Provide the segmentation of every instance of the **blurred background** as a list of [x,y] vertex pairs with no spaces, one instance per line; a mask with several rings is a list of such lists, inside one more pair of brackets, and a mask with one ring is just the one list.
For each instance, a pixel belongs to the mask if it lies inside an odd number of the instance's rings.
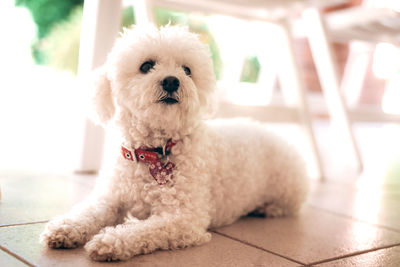
[[[78,68],[84,0],[1,0],[0,7],[1,40],[0,45],[0,128],[0,172],[30,172],[69,173],[78,170],[86,119],[87,106],[78,77]],[[215,73],[219,83],[221,101],[244,107],[254,106],[258,107],[282,105],[281,82],[276,77],[276,61],[274,55],[280,44],[272,41],[273,29],[260,22],[204,12],[191,11],[185,12],[175,8],[153,6],[152,11],[156,25],[183,24],[200,35],[201,40],[210,46]],[[342,92],[347,98],[346,103],[356,110],[362,122],[351,125],[366,168],[379,166],[381,174],[400,173],[400,53],[397,44],[376,41],[366,49],[362,44],[340,39],[340,36],[330,43],[340,79],[342,79],[350,57],[354,51],[362,54],[364,62],[362,78],[356,96]],[[293,47],[304,86],[314,130],[317,137],[317,145],[322,155],[322,163],[329,170],[345,172],[358,172],[355,160],[349,151],[349,144],[339,138],[341,129],[331,129],[331,114],[329,110],[307,36],[308,29],[301,12],[295,11],[291,15],[294,42]],[[340,1],[322,9],[321,13],[343,28],[345,10],[355,12],[366,5],[366,0]],[[312,155],[298,126],[283,120],[270,127],[300,147],[311,161]],[[136,23],[135,1],[122,1],[121,20],[121,29]],[[398,14],[400,6],[398,1],[368,1],[368,7],[390,10]],[[398,18],[385,19],[383,25],[392,29],[393,36],[399,35],[400,22]],[[232,63],[237,67],[235,75],[229,72]],[[106,145],[105,157],[111,155]],[[372,112],[378,110],[379,117]]]

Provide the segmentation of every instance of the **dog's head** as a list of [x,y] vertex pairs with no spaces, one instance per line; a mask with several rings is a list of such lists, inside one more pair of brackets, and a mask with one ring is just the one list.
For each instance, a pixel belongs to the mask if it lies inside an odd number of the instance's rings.
[[212,62],[207,47],[199,41],[196,35],[190,32],[185,28],[177,26],[167,26],[160,29],[150,26],[127,29],[118,40],[110,53],[104,66],[97,71],[97,76],[95,100],[96,110],[102,123],[109,120],[117,113],[126,120],[130,120],[130,124],[139,121],[152,129],[174,130],[181,130],[185,127],[190,127],[197,121],[201,120],[213,110],[213,94],[215,87],[215,77],[213,71]]

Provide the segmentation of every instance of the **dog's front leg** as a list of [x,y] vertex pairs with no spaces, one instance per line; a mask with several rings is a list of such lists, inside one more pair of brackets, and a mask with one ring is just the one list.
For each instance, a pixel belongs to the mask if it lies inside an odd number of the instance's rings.
[[177,249],[200,244],[207,242],[211,239],[211,234],[207,232],[206,226],[198,224],[201,219],[190,216],[168,214],[163,216],[155,215],[145,220],[128,221],[115,227],[107,227],[101,233],[94,236],[85,246],[91,258],[98,261],[106,261],[125,260],[139,254],[147,254],[157,250]]
[[98,198],[95,200],[88,200],[83,204],[76,207],[70,212],[63,216],[61,216],[50,221],[41,235],[41,242],[46,244],[52,248],[74,248],[87,242],[93,235],[98,233],[103,227],[110,225],[114,225],[117,223],[121,216],[119,216],[121,212],[118,202],[112,200],[107,198]]

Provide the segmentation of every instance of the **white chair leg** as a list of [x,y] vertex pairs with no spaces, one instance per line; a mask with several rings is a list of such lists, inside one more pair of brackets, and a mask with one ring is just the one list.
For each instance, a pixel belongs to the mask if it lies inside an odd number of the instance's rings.
[[354,41],[350,43],[348,57],[342,79],[341,90],[345,97],[347,105],[353,109],[359,102],[363,85],[368,67],[368,65],[371,60],[372,55],[371,52],[371,46],[367,44],[359,42]]
[[337,69],[327,37],[326,28],[320,12],[317,8],[311,8],[303,11],[303,17],[308,33],[307,33],[312,53],[322,87],[324,96],[329,109],[333,124],[339,129],[345,133],[360,170],[363,170],[363,162],[355,139],[344,98],[340,90],[339,79]]
[[[82,29],[80,45],[79,60],[79,65],[78,76],[86,76],[91,70],[102,65],[105,61],[108,53],[111,49],[118,34],[120,26],[121,10],[121,0],[85,0],[82,22]],[[105,137],[105,133],[102,127],[94,125],[90,120],[83,121],[83,132],[80,156],[77,163],[76,171],[85,173],[92,172],[96,172],[101,168],[103,156]]]
[[280,36],[281,46],[282,48],[280,58],[282,64],[279,64],[278,77],[284,92],[286,102],[290,105],[298,105],[300,118],[305,133],[308,138],[314,160],[317,170],[317,174],[322,181],[325,177],[321,157],[318,148],[315,135],[313,130],[312,123],[307,101],[305,88],[299,73],[299,67],[296,60],[294,49],[294,39],[289,22],[285,20],[278,25],[279,29],[278,33]]
[[154,6],[154,4],[152,0],[135,0],[133,1],[134,9],[134,14],[136,22],[136,26],[137,25],[149,24],[147,23],[157,24],[156,23],[153,10]]

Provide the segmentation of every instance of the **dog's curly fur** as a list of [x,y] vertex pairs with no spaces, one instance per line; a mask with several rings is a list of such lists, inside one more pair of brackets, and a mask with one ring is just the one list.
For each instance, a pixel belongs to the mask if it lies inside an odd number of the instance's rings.
[[[52,248],[71,248],[86,244],[85,248],[92,259],[100,261],[109,260],[125,260],[139,254],[145,254],[161,249],[175,249],[202,244],[210,240],[211,235],[207,230],[232,223],[240,217],[254,211],[270,216],[278,216],[296,213],[304,202],[307,190],[307,178],[303,160],[287,143],[267,131],[263,125],[247,120],[229,120],[205,121],[215,107],[213,96],[216,84],[208,48],[200,42],[196,36],[183,27],[167,26],[160,29],[149,26],[127,30],[117,41],[104,66],[97,71],[95,103],[101,121],[114,119],[122,132],[123,141],[135,149],[142,146],[153,147],[163,146],[170,138],[176,142],[168,159],[176,165],[173,181],[161,186],[151,177],[147,164],[131,162],[120,155],[113,175],[107,179],[106,190],[97,190],[90,198],[67,214],[49,222],[41,237],[42,241]],[[160,83],[166,76],[175,76],[181,84],[176,92],[167,93]],[[140,65],[149,60],[156,63],[147,74],[140,71]],[[160,101],[168,95],[176,99],[179,103],[169,104]],[[190,67],[190,76],[182,67]]]

